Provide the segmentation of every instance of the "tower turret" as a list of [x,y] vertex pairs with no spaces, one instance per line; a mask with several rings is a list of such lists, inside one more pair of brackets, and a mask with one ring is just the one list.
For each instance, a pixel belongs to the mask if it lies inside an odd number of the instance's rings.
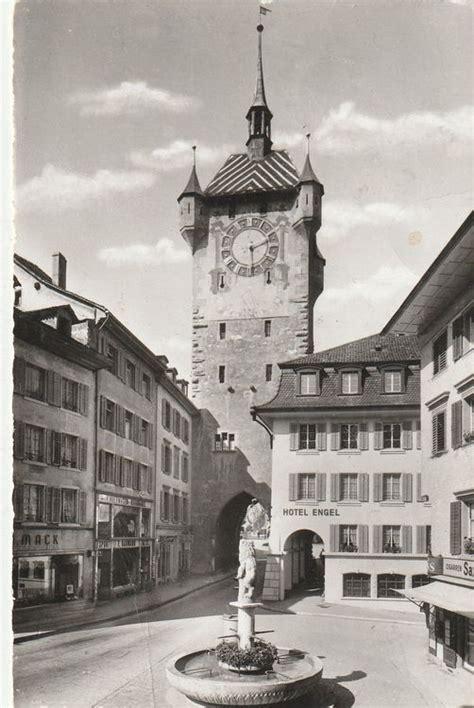
[[197,174],[195,159],[195,146],[193,146],[193,167],[186,187],[178,198],[179,210],[180,233],[191,248],[193,255],[198,244],[206,232],[208,224],[208,218],[205,195],[201,188]]
[[271,150],[272,145],[271,134],[271,120],[273,116],[267,104],[265,94],[263,71],[262,54],[262,42],[263,24],[257,25],[258,40],[257,74],[256,83],[255,98],[247,114],[249,136],[247,142],[248,155],[251,160],[259,160],[266,156]]
[[309,135],[307,135],[308,143],[308,151],[302,172],[298,183],[299,193],[293,222],[293,226],[297,231],[302,229],[310,236],[315,235],[321,225],[321,204],[324,193],[324,187],[315,174],[311,164],[309,149]]

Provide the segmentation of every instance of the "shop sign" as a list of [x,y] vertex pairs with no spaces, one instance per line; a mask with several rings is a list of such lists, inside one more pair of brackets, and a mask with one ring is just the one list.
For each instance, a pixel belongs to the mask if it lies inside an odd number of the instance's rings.
[[297,507],[299,508],[283,508],[282,511],[283,516],[340,516],[339,509],[337,508],[322,508],[316,507],[310,508],[304,507],[306,508]]
[[15,545],[22,547],[41,546],[59,546],[59,534],[35,534],[23,533],[19,538],[19,543],[16,542]]
[[98,502],[120,505],[125,506],[146,506],[151,507],[151,502],[140,498],[134,498],[122,497],[104,494],[98,494]]
[[96,540],[96,548],[99,549],[119,548],[132,547],[145,546],[149,546],[151,542],[149,539],[147,540],[133,538],[129,539],[126,538],[122,539],[106,539]]
[[452,577],[461,578],[474,581],[474,560],[467,560],[451,558],[444,558],[444,565],[443,574]]

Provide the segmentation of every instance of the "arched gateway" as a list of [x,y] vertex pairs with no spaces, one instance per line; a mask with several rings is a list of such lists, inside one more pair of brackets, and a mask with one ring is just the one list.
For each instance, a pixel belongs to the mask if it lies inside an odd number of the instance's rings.
[[323,551],[324,541],[314,530],[302,529],[291,534],[286,540],[284,546],[283,565],[284,587],[285,595],[294,588],[304,584],[316,590],[324,591],[324,555]]
[[215,570],[219,571],[238,566],[240,530],[248,507],[252,500],[252,496],[246,492],[241,492],[229,500],[222,509],[216,521],[215,536]]

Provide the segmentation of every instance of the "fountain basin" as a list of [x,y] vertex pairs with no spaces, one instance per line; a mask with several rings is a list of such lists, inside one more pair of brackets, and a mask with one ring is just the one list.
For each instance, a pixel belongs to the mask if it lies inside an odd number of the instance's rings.
[[249,674],[239,673],[227,670],[219,665],[214,655],[205,650],[174,657],[166,668],[167,678],[171,686],[192,700],[198,703],[211,706],[249,706],[268,705],[289,701],[310,693],[316,686],[322,676],[323,666],[320,660],[303,651],[278,647],[279,658],[274,664],[272,671]]

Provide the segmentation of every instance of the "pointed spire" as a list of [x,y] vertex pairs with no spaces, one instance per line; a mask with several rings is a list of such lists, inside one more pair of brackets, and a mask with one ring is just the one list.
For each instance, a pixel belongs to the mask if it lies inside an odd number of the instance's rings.
[[268,110],[265,93],[263,69],[262,52],[262,34],[264,28],[262,24],[257,25],[258,37],[258,47],[257,70],[255,96],[252,107],[266,107]]
[[316,182],[321,184],[320,181],[315,174],[311,164],[310,155],[310,144],[311,134],[307,132],[306,136],[307,142],[307,153],[305,161],[302,172],[300,176],[299,183],[301,184],[305,182]]
[[257,25],[258,39],[257,73],[255,95],[254,100],[248,111],[246,116],[249,126],[249,137],[247,144],[250,159],[260,159],[270,152],[272,144],[271,137],[271,120],[273,116],[266,102],[264,83],[262,53],[262,35],[264,28],[262,24]]
[[192,146],[193,154],[193,165],[189,179],[185,188],[181,194],[179,198],[180,200],[182,196],[189,195],[196,195],[203,196],[204,194],[200,185],[196,169],[196,146]]

